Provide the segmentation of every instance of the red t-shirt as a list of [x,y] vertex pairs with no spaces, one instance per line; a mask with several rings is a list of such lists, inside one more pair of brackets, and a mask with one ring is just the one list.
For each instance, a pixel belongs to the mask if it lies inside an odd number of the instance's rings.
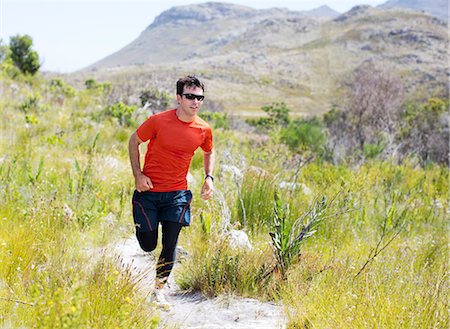
[[196,116],[193,122],[184,122],[178,119],[176,112],[176,108],[155,114],[150,117],[138,128],[136,132],[139,139],[145,142],[150,140],[145,158],[143,173],[151,179],[154,187],[149,191],[160,192],[165,192],[181,190],[187,190],[187,182],[186,178],[192,158],[196,149],[200,147],[206,152],[210,152],[213,148],[212,130],[208,124],[203,120]]

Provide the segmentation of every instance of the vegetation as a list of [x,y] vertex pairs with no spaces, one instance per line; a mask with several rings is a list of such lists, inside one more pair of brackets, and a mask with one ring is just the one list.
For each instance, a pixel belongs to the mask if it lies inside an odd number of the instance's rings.
[[140,101],[143,108],[148,108],[154,113],[160,112],[165,110],[169,107],[170,101],[170,96],[168,93],[159,91],[158,89],[147,89],[142,92],[139,96]]
[[[284,307],[290,328],[447,328],[450,324],[448,313],[448,213],[449,171],[443,151],[433,144],[448,136],[448,121],[444,120],[449,101],[438,99],[403,103],[388,97],[384,106],[392,115],[389,122],[376,121],[376,127],[368,127],[370,120],[365,121],[357,135],[347,124],[347,120],[365,116],[367,108],[341,105],[322,118],[290,119],[287,106],[277,102],[264,108],[270,119],[256,120],[254,131],[233,129],[228,116],[215,112],[203,113],[214,124],[217,155],[216,192],[213,200],[206,202],[195,196],[192,203],[192,226],[183,232],[179,242],[190,254],[175,270],[176,279],[182,288],[200,291],[207,295],[233,294],[280,302]],[[0,327],[71,328],[156,328],[159,314],[148,304],[131,275],[131,269],[121,265],[110,249],[119,239],[134,235],[129,203],[133,188],[127,153],[127,140],[138,123],[138,115],[150,114],[143,109],[149,100],[165,96],[152,90],[147,100],[115,94],[113,84],[92,81],[79,90],[60,78],[11,76],[3,65],[0,77],[1,100],[0,145]],[[200,151],[192,160],[192,191],[199,191],[203,177],[202,156]],[[231,233],[236,230],[247,232],[251,246],[233,246]]]
[[128,138],[130,130],[124,130],[117,121],[103,121],[101,125],[92,119],[96,109],[97,97],[74,88],[59,78],[48,81],[38,77],[34,78],[32,90],[28,84],[3,75],[0,81],[2,88],[0,135],[0,254],[0,327],[73,328],[156,328],[159,314],[149,306],[149,312],[142,312],[142,305],[146,303],[143,295],[138,293],[129,268],[123,268],[117,258],[111,252],[108,245],[120,237],[131,234],[132,230],[129,220],[128,198],[131,188],[124,146],[124,135]]
[[18,36],[11,37],[9,45],[10,51],[10,56],[15,66],[19,68],[22,73],[27,74],[33,75],[37,73],[40,67],[39,59],[39,55],[36,51],[32,50],[32,38],[28,35],[16,35]]
[[450,104],[448,99],[432,97],[424,101],[407,99],[403,92],[403,86],[401,80],[391,72],[372,65],[363,65],[349,77],[344,90],[344,100],[340,107],[334,107],[322,117],[303,118],[292,120],[289,115],[290,109],[283,103],[277,103],[261,108],[268,114],[264,117],[246,121],[257,128],[261,133],[269,133],[274,141],[283,143],[289,147],[291,151],[303,154],[311,154],[324,160],[336,163],[359,163],[368,159],[385,159],[399,162],[413,160],[425,167],[429,163],[448,164],[450,130],[448,109]]

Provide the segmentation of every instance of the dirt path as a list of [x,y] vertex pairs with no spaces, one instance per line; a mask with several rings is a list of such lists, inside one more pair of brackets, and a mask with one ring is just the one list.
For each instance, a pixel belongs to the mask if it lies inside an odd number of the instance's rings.
[[[234,328],[258,329],[285,328],[285,321],[281,307],[271,303],[263,303],[254,299],[230,297],[206,298],[199,293],[187,294],[181,291],[171,277],[165,291],[167,300],[171,306],[168,310],[161,310],[162,323],[170,328],[208,329],[219,328],[223,329]],[[141,251],[135,238],[134,237],[122,241],[114,247],[124,266],[129,267],[132,273],[138,280],[140,288],[143,292],[149,291],[153,284],[155,264],[155,257]]]

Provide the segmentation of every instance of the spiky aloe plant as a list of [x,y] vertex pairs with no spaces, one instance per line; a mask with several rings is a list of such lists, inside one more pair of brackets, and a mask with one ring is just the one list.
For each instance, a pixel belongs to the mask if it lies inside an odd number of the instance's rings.
[[308,238],[314,234],[319,223],[325,218],[327,209],[329,205],[325,196],[315,199],[309,210],[304,213],[291,225],[286,217],[287,207],[282,204],[278,191],[274,192],[274,205],[273,232],[269,233],[271,237],[273,250],[276,263],[272,271],[277,271],[281,274],[282,278],[286,278],[286,274],[294,259],[300,255],[301,244]]

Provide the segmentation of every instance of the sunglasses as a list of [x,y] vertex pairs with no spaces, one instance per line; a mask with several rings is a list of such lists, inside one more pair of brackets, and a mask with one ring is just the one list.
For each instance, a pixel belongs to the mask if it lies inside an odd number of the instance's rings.
[[199,101],[203,101],[205,96],[201,95],[198,95],[190,93],[185,93],[187,94],[183,94],[181,95],[186,97],[186,99],[192,100],[197,99]]

